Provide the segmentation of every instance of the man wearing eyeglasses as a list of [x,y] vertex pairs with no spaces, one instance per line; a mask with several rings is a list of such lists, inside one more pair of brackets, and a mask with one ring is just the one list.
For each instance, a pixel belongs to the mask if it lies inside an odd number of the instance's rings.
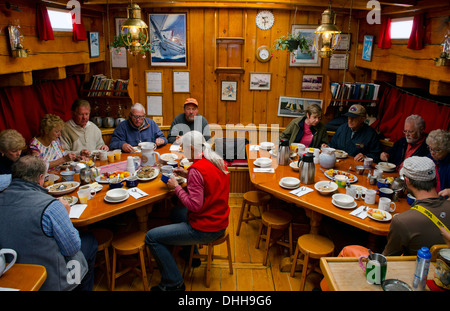
[[163,133],[155,122],[149,118],[145,118],[145,108],[140,103],[136,103],[131,108],[128,120],[120,123],[113,133],[110,143],[110,149],[120,149],[124,152],[135,152],[134,146],[138,146],[139,143],[144,142],[153,142],[158,146],[164,145],[168,142]]
[[398,170],[400,169],[404,160],[412,156],[421,156],[419,157],[427,156],[428,152],[427,145],[425,141],[427,136],[425,132],[425,122],[422,117],[415,115],[411,115],[405,119],[404,128],[403,132],[405,136],[394,143],[393,147],[386,152],[381,152],[380,159],[383,161],[387,161],[396,165]]

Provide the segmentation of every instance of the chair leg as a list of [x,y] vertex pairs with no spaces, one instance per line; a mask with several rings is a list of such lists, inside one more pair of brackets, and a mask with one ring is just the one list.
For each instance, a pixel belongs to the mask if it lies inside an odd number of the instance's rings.
[[111,289],[111,265],[109,255],[109,247],[105,247],[104,250],[105,261],[106,271],[107,284],[109,289]]
[[111,291],[114,291],[115,286],[116,272],[116,268],[117,262],[116,264],[117,256],[115,249],[113,249],[113,259],[112,263],[111,280]]
[[293,252],[293,227],[291,222],[289,225],[289,246],[290,256],[292,256]]
[[307,252],[304,257],[304,261],[302,270],[302,274],[300,282],[300,291],[303,291],[305,286],[307,274],[309,259],[309,255]]
[[192,262],[195,246],[196,245],[192,245],[191,247],[189,261],[187,271],[188,276],[189,274],[192,266]]
[[239,236],[240,232],[241,225],[243,220],[247,204],[246,203],[244,199],[242,205],[239,218],[237,227],[236,236]]
[[233,274],[232,257],[231,258],[232,254],[231,251],[230,240],[229,235],[226,240],[227,245],[228,259],[229,264],[230,274]]
[[299,253],[299,248],[297,245],[297,249],[296,247],[295,253],[293,257],[292,265],[290,273],[291,278],[292,277],[294,277],[296,266],[297,260]]
[[149,290],[148,284],[148,280],[147,276],[145,260],[144,255],[144,251],[142,248],[139,250],[139,254],[141,269],[141,275],[143,283],[144,290],[147,291]]
[[272,229],[270,224],[267,229],[266,238],[266,244],[264,252],[263,265],[267,265],[268,255],[270,247],[271,229]]
[[263,229],[263,223],[261,222],[259,231],[255,247],[257,249],[259,248],[261,236]]
[[205,277],[205,284],[208,289],[210,286],[210,273],[212,260],[213,254],[213,247],[210,243],[207,247],[208,248],[207,251],[208,255],[207,260],[207,265]]

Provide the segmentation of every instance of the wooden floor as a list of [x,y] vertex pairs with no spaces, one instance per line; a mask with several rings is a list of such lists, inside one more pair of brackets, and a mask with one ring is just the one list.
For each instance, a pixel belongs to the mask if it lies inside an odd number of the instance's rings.
[[[202,291],[206,290],[213,291],[299,291],[301,270],[297,271],[294,277],[290,277],[288,272],[280,272],[280,264],[283,258],[288,256],[288,250],[281,246],[275,246],[271,248],[267,266],[262,265],[263,255],[263,242],[258,250],[255,246],[260,221],[254,221],[242,224],[240,235],[236,237],[236,230],[242,199],[239,195],[230,196],[230,223],[228,228],[230,235],[233,266],[233,275],[229,274],[228,261],[215,259],[212,264],[210,289],[205,287],[204,280],[206,262],[202,262],[200,267],[192,269],[190,273],[186,272],[186,262],[177,255],[176,259],[180,270],[184,276],[187,291]],[[133,272],[129,272],[116,280],[116,291],[143,291],[142,279]],[[100,269],[96,269],[94,291],[107,291],[108,289],[104,272]],[[312,272],[307,279],[305,290],[309,291],[318,288],[322,275],[316,272]],[[154,269],[153,273],[149,273],[149,288],[160,283],[160,274],[153,260]],[[155,215],[149,216],[149,223],[165,221],[158,215],[164,215],[164,208],[160,207],[162,211],[155,211]],[[129,214],[128,217],[123,217],[120,221],[122,227],[133,227],[133,214]],[[215,254],[226,255],[226,243],[214,248]],[[296,238],[299,234],[294,228],[294,250],[296,243]]]

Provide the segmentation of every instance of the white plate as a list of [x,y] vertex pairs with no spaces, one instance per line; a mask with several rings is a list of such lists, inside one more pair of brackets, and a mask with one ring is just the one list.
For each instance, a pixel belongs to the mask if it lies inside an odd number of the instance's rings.
[[78,198],[74,196],[71,196],[71,200],[70,202],[68,201],[70,206],[71,206],[75,205],[78,201]]
[[275,145],[273,143],[269,142],[263,142],[260,144],[260,148],[264,150],[269,150],[273,149]]
[[[48,194],[55,195],[61,195],[69,193],[75,190],[80,184],[79,182],[74,181],[70,181],[68,182],[63,182],[57,183],[53,185],[47,187],[48,191],[49,190]],[[62,190],[52,190],[50,189],[55,189],[59,186],[64,184],[68,187]]]
[[186,183],[187,181],[187,179],[183,177],[182,177],[178,176],[180,177],[175,177],[180,185]]
[[166,154],[162,154],[160,157],[162,160],[167,162],[168,161],[174,161],[178,159],[178,155],[173,153],[164,153]]
[[155,172],[154,170],[154,175],[152,177],[148,178],[141,178],[137,176],[137,173],[140,171],[136,172],[135,176],[137,177],[139,181],[149,181],[155,179],[159,174],[160,170],[158,168],[154,168]]
[[280,187],[291,190],[296,189],[300,186],[299,184],[295,186],[291,187],[283,185],[281,182],[281,179],[279,183]]
[[100,175],[96,177],[95,180],[97,182],[100,184],[109,184],[109,178],[105,180],[102,180],[100,179],[102,175]]
[[385,172],[394,172],[396,167],[396,165],[391,163],[385,162],[380,162],[375,166],[376,168],[381,170]]
[[126,197],[120,200],[112,200],[108,198],[105,195],[104,199],[106,202],[111,203],[119,203],[124,201],[128,199],[129,198],[129,194],[127,194]]
[[333,205],[334,205],[340,208],[345,209],[354,209],[357,205],[357,204],[354,200],[353,204],[346,206],[339,204],[333,199],[332,200]]
[[[384,215],[385,213],[385,218],[383,219],[378,219],[373,217],[367,212],[368,217],[376,221],[383,222],[387,222],[391,220],[392,219],[392,215],[388,212],[387,211],[383,211]],[[372,209],[374,212],[378,210],[379,209]]]
[[330,170],[325,171],[324,174],[327,178],[332,179],[334,179],[332,174],[329,174],[330,171],[333,170],[341,173],[336,173],[336,175],[344,175],[350,178],[350,176],[353,176],[353,180],[349,181],[350,183],[354,183],[358,181],[358,179],[356,175],[340,170],[328,169]]
[[54,182],[58,181],[60,178],[60,176],[53,174],[48,174],[48,178],[50,181],[50,179]]
[[259,167],[266,168],[271,167],[272,163],[271,161],[270,163],[263,165],[259,164],[259,161],[258,163],[256,159],[253,163],[254,165]]

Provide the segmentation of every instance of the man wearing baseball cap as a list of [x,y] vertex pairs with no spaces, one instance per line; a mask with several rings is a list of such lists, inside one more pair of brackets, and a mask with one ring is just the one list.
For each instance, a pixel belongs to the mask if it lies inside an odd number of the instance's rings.
[[203,116],[198,114],[198,101],[194,98],[186,98],[184,105],[184,112],[177,115],[173,121],[169,130],[168,139],[168,143],[175,143],[180,144],[180,140],[182,135],[190,131],[196,130],[202,133],[207,142],[210,138],[210,133],[209,126],[207,120]]
[[406,159],[400,172],[400,176],[404,177],[409,192],[414,196],[416,200],[410,209],[393,217],[390,227],[387,244],[382,254],[389,256],[398,255],[416,255],[418,250],[424,246],[430,248],[434,245],[446,243],[440,230],[443,229],[447,232],[450,227],[450,201],[438,195],[436,191],[436,174],[434,162],[427,157],[412,156]]
[[348,116],[348,122],[342,125],[337,129],[330,142],[330,147],[345,151],[357,161],[364,161],[365,156],[373,159],[374,162],[378,162],[380,154],[382,150],[379,141],[378,135],[375,130],[365,123],[366,117],[366,110],[361,104],[356,104],[351,106],[345,116]]

